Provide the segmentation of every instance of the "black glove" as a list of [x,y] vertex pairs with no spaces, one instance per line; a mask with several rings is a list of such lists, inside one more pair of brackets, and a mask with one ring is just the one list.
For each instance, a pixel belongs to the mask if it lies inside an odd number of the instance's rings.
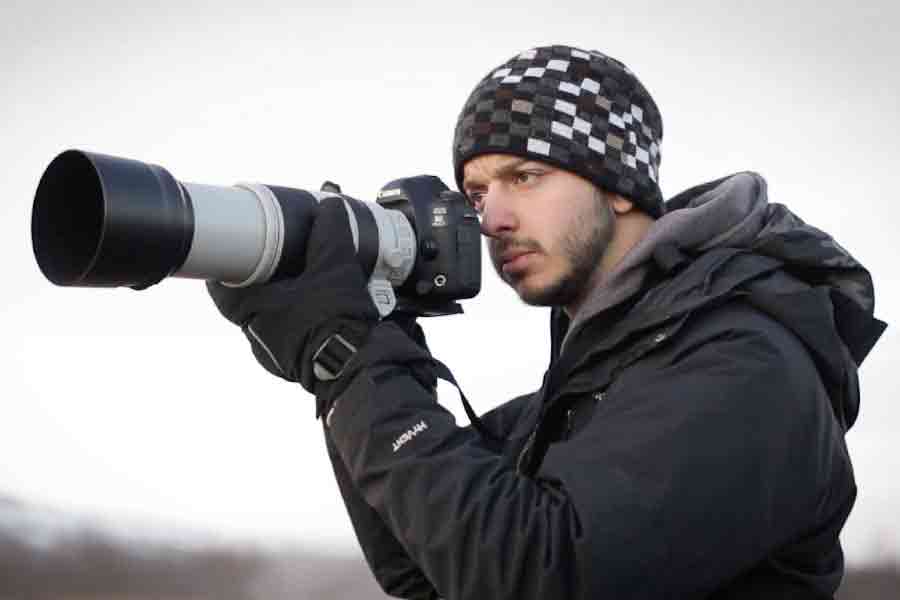
[[[404,333],[430,356],[431,354],[422,328],[417,321],[418,315],[409,311],[395,310],[383,320],[395,323]],[[436,392],[437,378],[429,362],[419,362],[406,365],[421,385],[432,392]]]
[[[329,383],[328,356],[336,352],[344,356],[352,353],[351,348],[359,348],[378,319],[378,313],[366,287],[365,277],[357,260],[346,210],[342,199],[333,197],[323,200],[317,208],[307,244],[303,273],[296,278],[241,288],[228,287],[217,282],[207,281],[207,288],[218,309],[227,319],[240,326],[250,342],[253,353],[265,369],[283,378],[300,383],[309,392],[320,395],[323,383]],[[319,370],[314,369],[314,357],[327,341],[327,346],[319,355]],[[320,400],[317,416],[327,408]]]

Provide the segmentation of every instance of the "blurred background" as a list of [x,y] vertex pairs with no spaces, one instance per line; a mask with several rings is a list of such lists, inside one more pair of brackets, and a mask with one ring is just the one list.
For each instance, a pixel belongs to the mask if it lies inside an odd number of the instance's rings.
[[[56,288],[43,279],[30,252],[30,209],[42,169],[62,150],[76,148],[161,164],[182,181],[226,185],[246,181],[315,189],[328,178],[357,198],[371,200],[386,181],[427,172],[453,183],[449,151],[456,117],[471,88],[487,72],[521,50],[553,42],[598,49],[623,61],[641,78],[661,108],[665,127],[661,181],[664,195],[740,170],[757,170],[768,180],[770,197],[832,235],[870,269],[876,284],[876,316],[895,326],[900,322],[900,210],[896,201],[900,80],[896,36],[900,15],[896,3],[795,2],[569,3],[458,0],[445,3],[391,2],[176,2],[86,1],[78,3],[5,0],[0,6],[0,160],[5,174],[0,216],[0,248],[3,258],[0,415],[0,598],[381,597],[366,570],[332,478],[312,400],[300,388],[267,375],[253,360],[241,333],[218,316],[199,281],[169,280],[146,291]],[[862,405],[859,420],[847,436],[859,486],[859,499],[842,536],[850,573],[841,596],[862,598],[884,584],[897,591],[900,538],[895,516],[900,503],[897,385],[891,371],[900,355],[900,334],[890,327],[861,369]],[[431,349],[451,368],[479,413],[539,386],[549,355],[548,310],[523,306],[485,264],[483,292],[466,305],[466,315],[425,322]],[[442,402],[466,422],[453,388],[441,388]]]

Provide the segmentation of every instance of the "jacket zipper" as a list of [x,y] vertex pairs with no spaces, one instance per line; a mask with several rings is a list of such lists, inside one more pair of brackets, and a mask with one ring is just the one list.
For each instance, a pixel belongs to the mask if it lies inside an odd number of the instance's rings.
[[[570,439],[573,432],[573,416],[575,411],[572,407],[566,410],[565,421],[565,439]],[[592,396],[596,403],[601,402],[604,398],[604,392],[600,391],[593,394]]]

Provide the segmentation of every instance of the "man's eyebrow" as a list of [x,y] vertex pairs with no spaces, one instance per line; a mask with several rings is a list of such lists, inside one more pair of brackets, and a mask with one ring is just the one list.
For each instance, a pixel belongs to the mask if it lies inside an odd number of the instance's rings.
[[[491,173],[491,177],[505,177],[511,175],[523,165],[535,161],[525,158],[522,158],[505,163]],[[468,178],[464,176],[463,185],[463,189],[484,185],[476,177]]]

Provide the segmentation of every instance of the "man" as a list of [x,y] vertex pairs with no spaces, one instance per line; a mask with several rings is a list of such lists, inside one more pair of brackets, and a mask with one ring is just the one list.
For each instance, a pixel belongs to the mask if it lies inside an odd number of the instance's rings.
[[[555,45],[523,52],[486,76],[473,91],[459,119],[453,148],[457,182],[479,212],[497,273],[528,303],[552,306],[552,360],[539,392],[510,401],[464,429],[434,400],[434,376],[453,378],[425,349],[420,331],[388,318],[379,322],[367,294],[340,202],[323,201],[310,237],[305,274],[295,280],[243,291],[209,285],[222,314],[243,326],[257,358],[268,369],[316,393],[335,472],[365,556],[385,592],[406,598],[831,598],[841,579],[843,562],[838,536],[852,506],[856,490],[843,436],[858,414],[857,368],[885,328],[872,316],[874,299],[869,273],[829,237],[766,199],[765,181],[750,172],[697,186],[663,204],[658,182],[662,121],[648,91],[623,64],[600,53]],[[317,377],[315,367],[328,352],[339,367],[336,379]]]

